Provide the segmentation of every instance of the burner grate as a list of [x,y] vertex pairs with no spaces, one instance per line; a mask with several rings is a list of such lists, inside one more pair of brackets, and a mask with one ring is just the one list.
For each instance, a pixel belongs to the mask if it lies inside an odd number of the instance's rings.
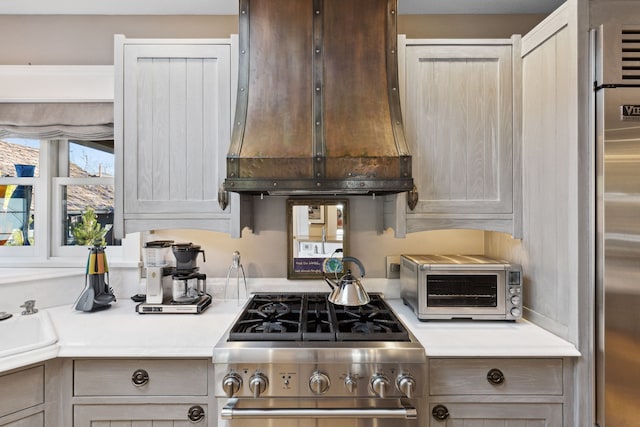
[[228,340],[233,341],[410,341],[408,332],[394,314],[380,295],[372,294],[370,303],[360,307],[337,306],[328,302],[328,293],[302,293],[300,294],[256,294],[249,302],[238,320],[231,328]]

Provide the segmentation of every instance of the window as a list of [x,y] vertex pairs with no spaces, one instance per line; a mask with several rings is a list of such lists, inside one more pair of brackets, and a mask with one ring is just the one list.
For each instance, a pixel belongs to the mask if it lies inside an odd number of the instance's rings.
[[[16,138],[6,138],[0,141],[0,262],[19,257],[21,262],[54,258],[84,258],[87,252],[85,246],[94,238],[103,236],[109,252],[118,251],[119,242],[114,239],[112,233],[114,206],[114,141],[31,140]],[[98,224],[89,224],[89,220],[95,220]]]

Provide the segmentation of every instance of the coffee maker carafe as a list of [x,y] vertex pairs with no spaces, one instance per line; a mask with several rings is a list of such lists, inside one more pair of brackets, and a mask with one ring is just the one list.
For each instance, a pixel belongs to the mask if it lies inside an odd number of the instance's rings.
[[182,304],[190,304],[195,302],[201,298],[206,292],[206,275],[195,272],[190,274],[174,274],[173,277],[172,298],[175,303]]

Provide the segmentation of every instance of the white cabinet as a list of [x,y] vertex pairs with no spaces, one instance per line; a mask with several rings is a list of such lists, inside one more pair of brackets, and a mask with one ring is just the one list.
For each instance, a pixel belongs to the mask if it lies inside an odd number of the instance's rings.
[[44,381],[44,365],[34,366],[0,376],[0,426],[7,427],[42,427],[45,425],[44,420],[44,404],[45,400]]
[[520,157],[520,74],[519,36],[510,39],[464,40],[400,40],[401,51],[400,63],[401,96],[406,138],[413,158],[413,177],[417,192],[415,209],[407,208],[407,195],[403,194],[385,199],[385,225],[393,227],[397,235],[424,230],[452,228],[472,228],[507,232],[515,236],[521,234]]
[[559,358],[478,358],[474,359],[458,358],[431,358],[429,362],[429,398],[428,413],[431,427],[447,427],[467,425],[482,427],[507,426],[560,427],[564,426],[563,415],[563,407],[565,399],[564,377],[565,373],[564,360]]
[[126,425],[143,426],[215,426],[217,417],[209,382],[214,364],[206,359],[80,359],[74,361],[67,369],[71,371],[73,386],[72,409],[73,425],[77,427]]
[[115,88],[116,204],[116,234],[121,235],[130,232],[168,228],[199,228],[229,233],[235,237],[239,237],[241,229],[250,219],[249,213],[241,213],[240,196],[228,193],[229,205],[225,209],[219,202],[219,192],[225,176],[225,163],[231,135],[232,103],[236,79],[236,67],[232,65],[232,46],[230,40],[163,40],[127,39],[122,36],[115,36]]

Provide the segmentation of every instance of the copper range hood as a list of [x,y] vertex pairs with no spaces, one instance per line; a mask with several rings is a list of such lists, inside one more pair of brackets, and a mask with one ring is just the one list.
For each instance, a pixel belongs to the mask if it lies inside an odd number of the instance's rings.
[[239,0],[239,75],[237,105],[231,144],[227,159],[227,177],[223,186],[226,191],[259,194],[387,194],[407,191],[412,189],[411,160],[403,130],[398,89],[396,14],[397,0]]

